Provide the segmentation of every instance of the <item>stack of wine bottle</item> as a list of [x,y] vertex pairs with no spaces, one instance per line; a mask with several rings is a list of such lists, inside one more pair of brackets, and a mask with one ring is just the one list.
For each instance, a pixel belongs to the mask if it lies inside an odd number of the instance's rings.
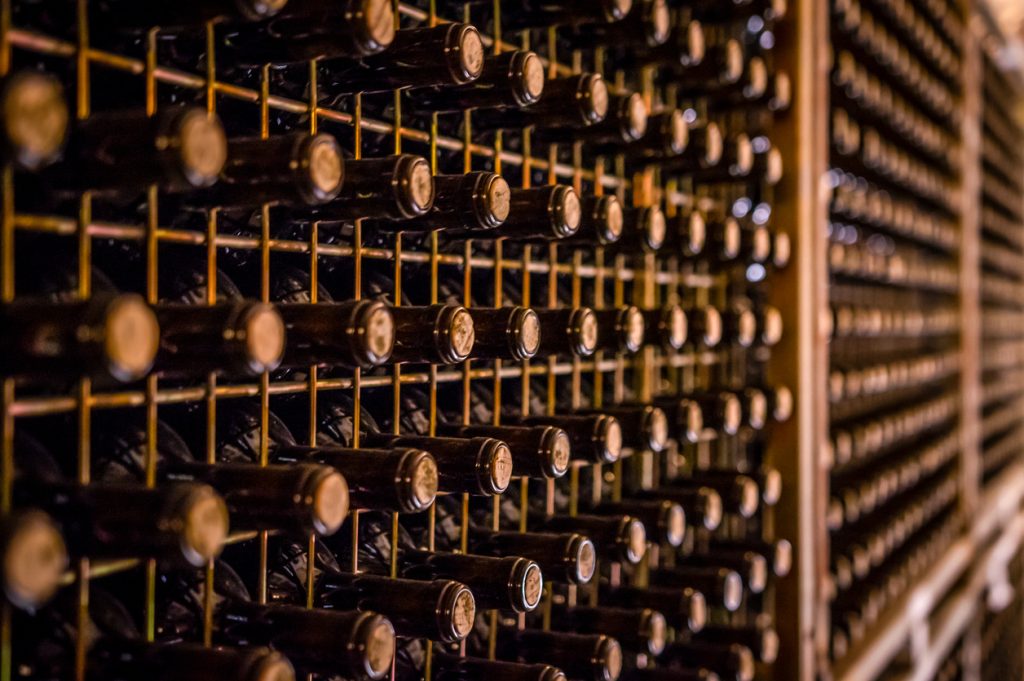
[[832,5],[831,22],[834,63],[831,76],[830,177],[833,189],[828,228],[832,317],[830,359],[830,497],[826,522],[829,534],[830,655],[837,668],[853,646],[863,643],[919,576],[956,539],[962,520],[956,513],[962,436],[958,422],[961,357],[959,342],[959,249],[962,95],[961,63],[965,32],[959,8],[942,0],[924,3],[841,0]]
[[984,483],[990,483],[1012,462],[1018,458],[1024,444],[1024,435],[1019,416],[1024,406],[1024,348],[1019,341],[1024,330],[1024,307],[1016,288],[1021,285],[1024,245],[1024,207],[1020,198],[1024,195],[1024,158],[1016,141],[1024,137],[1024,131],[1013,116],[1014,85],[998,70],[987,52],[983,52],[984,65],[981,145],[982,167],[980,207],[981,213],[981,249],[982,355],[981,472]]
[[[296,677],[521,681],[752,680],[777,659],[773,582],[791,570],[791,545],[772,535],[770,513],[785,489],[764,453],[774,427],[794,411],[790,389],[767,382],[765,366],[786,330],[764,287],[790,259],[789,235],[772,220],[773,189],[783,176],[782,156],[772,142],[773,119],[789,107],[790,82],[771,57],[785,0],[527,0],[523,1],[239,0],[13,2],[3,30],[0,123],[4,216],[0,268],[0,373],[3,383],[0,573],[4,594],[0,678],[287,681]],[[930,455],[887,462],[872,489],[850,488],[844,519],[899,497],[906,538],[937,518],[955,491],[941,475],[955,447],[937,438]],[[837,368],[836,382],[855,416],[951,378],[956,363],[940,341],[925,356]],[[850,334],[873,334],[903,348],[895,323],[945,332],[940,308],[912,318],[888,289],[883,295],[847,300]],[[877,427],[896,440],[948,420],[941,393],[898,414],[900,431]],[[858,461],[887,446],[865,422],[850,432]],[[883,174],[903,169],[905,150],[878,143],[872,164]],[[846,274],[880,276],[870,254],[848,243]],[[872,558],[900,542],[859,532]]]

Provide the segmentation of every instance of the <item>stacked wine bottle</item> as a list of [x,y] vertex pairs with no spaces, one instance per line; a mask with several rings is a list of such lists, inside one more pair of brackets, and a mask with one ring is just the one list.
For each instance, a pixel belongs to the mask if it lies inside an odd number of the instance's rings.
[[[775,188],[785,174],[772,123],[790,107],[790,79],[772,65],[777,23],[785,20],[785,0],[424,1],[394,6],[387,0],[183,0],[174,4],[100,0],[64,4],[13,0],[7,37],[14,47],[0,84],[4,214],[0,354],[3,385],[2,583],[5,594],[0,678],[286,681],[300,675],[352,679],[492,679],[496,681],[750,679],[768,673],[778,654],[773,584],[791,570],[791,546],[772,534],[771,510],[786,491],[765,453],[772,433],[795,409],[789,387],[768,382],[766,366],[786,330],[765,288],[790,258],[789,233],[771,219]],[[907,388],[948,377],[956,368],[940,349],[902,372]],[[940,396],[916,422],[943,416]],[[936,446],[932,466],[942,468],[952,450]]]

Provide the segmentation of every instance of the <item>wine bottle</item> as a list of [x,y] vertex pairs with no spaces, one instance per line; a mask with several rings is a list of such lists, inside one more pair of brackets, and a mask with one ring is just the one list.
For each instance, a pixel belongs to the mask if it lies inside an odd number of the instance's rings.
[[738,222],[733,217],[729,216],[724,218],[709,218],[707,226],[706,247],[703,254],[704,259],[714,265],[720,265],[732,263],[739,257],[742,244],[742,231]]
[[461,306],[448,304],[425,306],[404,306],[391,308],[395,326],[395,339],[391,357],[392,362],[427,362],[439,364],[454,364],[465,360],[471,355],[475,342],[475,332],[473,318],[470,312]]
[[394,231],[427,232],[437,229],[447,229],[468,236],[472,235],[485,236],[502,225],[511,213],[511,191],[506,180],[498,174],[487,172],[472,172],[460,175],[437,175],[433,177],[434,191],[434,201],[429,211],[422,216],[399,222],[383,220],[374,220],[364,223],[364,228],[368,227],[383,231]]
[[344,181],[336,198],[322,205],[308,207],[302,211],[296,211],[297,215],[323,220],[352,220],[360,218],[377,218],[385,220],[406,220],[426,215],[434,203],[434,182],[429,163],[422,157],[408,153],[378,158],[348,159],[344,165]]
[[611,560],[637,564],[647,552],[647,537],[644,524],[637,519],[627,515],[581,515],[571,516],[555,515],[540,521],[535,527],[541,531],[550,532],[573,532],[586,535],[593,542],[599,556]]
[[470,542],[473,553],[496,556],[521,556],[533,560],[540,566],[543,576],[547,581],[575,584],[585,584],[590,582],[596,571],[597,552],[593,543],[588,537],[575,533],[479,531],[471,535]]
[[708,488],[714,489],[720,496],[723,504],[723,508],[726,512],[735,513],[745,518],[750,518],[756,513],[760,506],[760,493],[757,483],[750,477],[740,474],[728,474],[724,476],[718,476],[711,474],[703,476],[701,471],[695,471],[693,479],[675,479],[663,482],[663,488],[667,487],[692,491]]
[[660,165],[667,172],[686,173],[714,167],[720,163],[723,155],[724,142],[721,129],[714,121],[705,124],[690,127],[688,135],[688,142],[683,152],[663,160]]
[[700,664],[714,670],[721,678],[739,681],[753,681],[756,670],[754,657],[750,649],[738,644],[724,645],[692,641],[694,642],[675,642],[667,646],[662,656],[666,661],[677,660],[688,662],[699,660]]
[[566,681],[566,676],[560,669],[546,664],[529,664],[487,659],[469,656],[462,656],[436,651],[433,655],[433,678],[442,681],[473,681],[484,678],[494,681]]
[[278,65],[322,59],[367,57],[381,52],[392,44],[396,33],[394,12],[388,0],[335,0],[320,3],[309,0],[297,0],[287,4],[275,19],[255,25],[235,24],[228,27],[223,36],[224,48],[230,62],[247,66]]
[[622,681],[721,681],[720,677],[713,671],[700,667],[684,667],[672,666],[666,666],[626,669],[621,677]]
[[689,586],[677,586],[669,588],[650,586],[646,587],[626,586],[613,587],[602,583],[599,589],[599,598],[602,605],[623,608],[647,608],[660,612],[671,625],[685,633],[697,633],[705,626],[708,617],[707,604],[701,592]]
[[488,234],[495,237],[507,237],[517,239],[560,239],[573,236],[578,232],[582,219],[582,206],[579,196],[571,187],[564,185],[549,185],[535,188],[514,188],[510,190],[508,214],[503,224]]
[[667,644],[668,626],[665,616],[660,612],[649,608],[597,607],[577,606],[557,610],[552,613],[553,625],[557,629],[587,634],[603,634],[615,638],[626,651],[658,656]]
[[627,499],[617,502],[607,502],[603,501],[591,511],[600,515],[626,515],[636,518],[643,523],[646,530],[655,541],[662,542],[674,547],[681,546],[686,532],[686,512],[680,504],[667,500],[646,500]]
[[724,556],[694,553],[678,559],[675,565],[679,567],[710,568],[725,568],[736,572],[742,580],[744,587],[754,594],[761,594],[767,586],[768,576],[768,564],[764,556],[755,552],[747,552],[742,554],[722,555]]
[[3,593],[9,603],[24,610],[33,611],[51,599],[57,591],[64,573],[68,566],[67,548],[57,526],[51,517],[39,510],[29,508],[8,513],[0,522],[0,557],[3,566],[0,571]]
[[210,306],[197,304],[163,303],[156,305],[155,312],[160,331],[160,347],[155,359],[154,370],[160,374],[193,375],[218,371],[231,375],[244,375],[255,376],[274,369],[280,364],[285,348],[285,325],[278,310],[271,305],[249,301],[220,302]]
[[696,526],[700,526],[710,531],[716,530],[722,522],[723,502],[720,494],[714,488],[703,486],[692,488],[675,486],[669,487],[664,486],[653,490],[640,490],[634,493],[637,498],[653,500],[667,500],[677,503],[682,506],[690,523]]
[[719,162],[710,167],[694,169],[691,173],[697,181],[705,183],[728,182],[733,182],[749,176],[754,166],[754,152],[749,136],[744,133],[739,133],[725,138],[722,148],[722,154]]
[[217,182],[227,160],[227,140],[222,125],[216,116],[198,108],[178,106],[161,109],[152,117],[138,110],[116,110],[99,113],[75,122],[64,161],[49,168],[46,174],[54,187],[61,190],[89,190],[118,193],[139,192],[154,183],[167,192],[186,192],[208,187]]
[[686,312],[677,304],[670,304],[659,308],[642,310],[645,321],[645,328],[650,331],[651,340],[657,339],[661,346],[669,351],[681,351],[688,341],[688,322]]
[[464,438],[485,437],[499,440],[507,444],[512,457],[512,466],[516,474],[538,479],[560,478],[568,471],[572,450],[569,435],[559,427],[551,425],[524,426],[463,425],[452,423],[438,422],[437,427],[438,434]]
[[638,140],[629,146],[629,152],[636,152],[647,158],[657,159],[677,156],[684,153],[689,143],[689,128],[684,111],[678,109],[671,109],[649,115],[645,134]]
[[599,408],[581,408],[572,411],[577,414],[593,416],[605,415],[612,416],[619,422],[623,437],[621,445],[635,449],[648,449],[655,452],[660,452],[666,447],[669,436],[669,425],[666,413],[659,407],[651,405],[615,404],[611,405],[603,405]]
[[141,6],[128,0],[99,0],[96,7],[100,24],[132,29],[198,27],[209,21],[236,22],[254,22],[271,18],[284,8],[288,0],[186,0],[182,2],[155,2]]
[[136,484],[101,484],[80,485],[63,481],[26,480],[18,481],[15,492],[17,504],[22,507],[37,507],[48,513],[57,522],[72,557],[109,558],[140,557],[155,558],[168,565],[203,565],[218,554],[227,536],[228,513],[223,499],[208,484],[180,483],[151,488]]
[[625,307],[594,310],[598,329],[598,348],[631,354],[636,353],[642,347],[645,334],[645,325],[643,313],[635,306],[629,305]]
[[541,356],[560,355],[575,355],[581,357],[589,357],[596,351],[598,344],[598,322],[593,310],[588,307],[560,307],[558,308],[533,308],[541,322],[541,341],[537,354]]
[[695,345],[707,348],[712,348],[716,346],[722,341],[723,333],[723,319],[719,310],[710,306],[690,308],[686,310],[689,335]]
[[[639,93],[619,94],[609,96],[606,115],[604,119],[579,131],[575,138],[590,143],[624,145],[635,142],[644,137],[648,126],[648,112],[646,103]],[[541,129],[537,137],[539,144],[547,141],[545,129]]]
[[34,71],[19,71],[0,80],[0,108],[4,113],[0,125],[0,157],[6,162],[14,162],[21,170],[36,171],[55,162],[63,151],[70,117],[67,104],[60,83],[50,75]]
[[740,400],[744,426],[754,430],[760,430],[764,428],[768,419],[768,400],[764,392],[757,388],[751,387],[745,387],[736,394]]
[[708,45],[700,62],[690,66],[676,75],[674,81],[689,98],[712,94],[736,83],[743,74],[745,65],[742,45],[736,39],[729,39],[722,43]]
[[338,674],[361,681],[377,681],[390,670],[395,650],[395,631],[388,619],[372,611],[311,608],[283,601],[278,572],[272,571],[268,576],[269,604],[255,603],[244,582],[232,566],[223,561],[216,561],[211,582],[204,571],[189,571],[165,575],[158,584],[158,602],[163,603],[162,616],[157,622],[156,633],[161,640],[172,641],[200,634],[208,620],[214,642],[221,645],[264,646],[282,652],[305,674]]
[[494,55],[487,55],[484,59],[480,77],[471,83],[453,87],[437,87],[417,89],[414,96],[409,97],[409,104],[417,110],[444,113],[460,112],[467,109],[519,109],[536,104],[541,98],[545,90],[546,73],[540,57],[532,51],[516,50]]
[[[234,524],[242,530],[279,530],[306,535],[312,532],[325,536],[332,534],[339,529],[348,511],[348,486],[340,473],[326,466],[304,463],[292,466],[259,466],[256,457],[242,461],[234,458],[232,450],[220,451],[218,463],[199,462],[195,459],[183,438],[163,420],[156,423],[156,450],[154,454],[158,475],[163,481],[206,483],[222,495]],[[98,420],[94,435],[93,449],[98,455],[93,467],[97,478],[110,484],[128,480],[145,481],[149,437],[141,414],[121,414],[114,419]],[[196,439],[205,439],[205,423],[201,424]],[[198,418],[190,421],[197,426]]]
[[735,435],[739,430],[743,418],[741,402],[735,393],[724,391],[698,391],[686,396],[700,406],[705,427],[731,435]]
[[381,53],[366,56],[359,60],[333,59],[321,62],[319,81],[320,86],[331,95],[384,92],[402,88],[419,88],[435,86],[459,86],[475,81],[483,71],[485,48],[479,32],[474,26],[460,23],[451,23],[437,26],[398,30],[394,34],[390,47]]
[[594,244],[606,246],[613,244],[621,238],[625,225],[622,204],[614,195],[607,195],[597,196],[589,195],[581,198],[581,218],[579,228],[575,235],[564,241],[569,243],[590,246]]
[[445,437],[430,437],[415,435],[396,435],[381,433],[366,433],[361,441],[372,447],[410,447],[429,451],[438,463],[438,484],[441,491],[458,492],[487,496],[503,493],[511,481],[513,466],[510,449],[504,442],[486,437],[463,438]]
[[685,442],[696,443],[701,439],[704,427],[703,412],[699,404],[693,400],[678,396],[659,396],[654,399],[654,403],[666,414],[669,432],[670,436],[681,443]]
[[784,539],[779,539],[773,542],[746,539],[738,540],[713,539],[708,542],[707,550],[717,556],[729,557],[754,552],[765,557],[773,574],[778,577],[784,577],[788,575],[792,566],[792,546],[790,542]]
[[0,336],[0,371],[3,375],[46,377],[54,374],[72,377],[87,370],[95,377],[107,377],[123,382],[136,380],[146,375],[152,367],[159,343],[159,327],[156,317],[140,296],[126,294],[112,296],[102,294],[85,301],[49,302],[24,298],[0,305],[0,325],[8,331]]
[[442,578],[453,579],[465,584],[472,590],[478,607],[485,609],[510,609],[515,612],[530,612],[538,607],[543,593],[543,577],[541,567],[535,562],[527,558],[514,556],[498,557],[442,552],[418,551],[401,551],[402,576],[417,579],[433,579]]
[[637,0],[623,20],[610,23],[592,23],[577,27],[569,38],[574,47],[585,49],[598,45],[615,48],[627,45],[641,45],[650,48],[664,44],[671,36],[672,23],[669,5],[666,0]]
[[769,665],[776,661],[779,649],[779,638],[775,629],[772,625],[772,620],[770,615],[763,613],[755,617],[753,623],[746,625],[727,625],[713,624],[706,627],[698,637],[698,641],[722,645],[738,644],[749,649],[758,661]]
[[460,641],[470,633],[475,618],[476,606],[472,591],[463,584],[445,579],[426,581],[407,579],[393,579],[382,575],[327,572],[320,574],[320,607],[344,609],[371,609],[385,615],[393,624],[398,636],[424,638],[449,643]]
[[294,444],[277,443],[273,458],[275,462],[292,464],[305,461],[314,461],[334,468],[342,474],[348,484],[351,504],[354,508],[412,513],[421,512],[433,504],[438,488],[438,476],[437,463],[431,454],[421,449],[407,448],[383,449],[336,447],[305,447]]
[[738,573],[733,570],[722,567],[700,567],[677,566],[670,568],[659,568],[649,572],[649,583],[654,586],[678,588],[683,585],[696,589],[704,595],[710,605],[723,608],[731,612],[738,610],[743,601],[744,589],[743,581]]
[[287,303],[277,306],[288,334],[288,344],[285,350],[283,364],[290,367],[314,364],[328,364],[352,367],[369,368],[386,363],[391,357],[395,342],[396,323],[391,308],[380,300],[349,301],[336,303],[330,300],[314,303]]
[[474,112],[471,123],[474,130],[488,131],[534,127],[540,130],[564,129],[576,130],[600,123],[608,114],[610,105],[608,87],[601,75],[596,73],[584,73],[579,75],[549,79],[545,84],[543,97],[537,102],[521,109],[482,110]]
[[531,358],[538,352],[541,342],[541,324],[536,312],[529,308],[509,306],[505,307],[489,308],[474,307],[469,310],[472,317],[475,341],[473,347],[472,357],[479,359],[502,359],[514,361],[523,361]]
[[704,60],[706,51],[706,41],[703,27],[699,21],[694,20],[676,21],[665,41],[656,45],[645,45],[631,46],[632,59],[638,65],[666,66],[672,72],[684,71],[699,64]]
[[556,426],[563,429],[569,436],[572,449],[572,458],[597,463],[612,463],[620,458],[623,442],[622,427],[614,416],[602,413],[596,413],[591,415],[558,414],[554,415],[532,415],[524,416],[513,414],[506,415],[507,421],[528,425]]
[[327,203],[338,196],[345,178],[345,165],[341,149],[334,137],[328,134],[291,133],[267,138],[249,137],[229,139],[227,145],[227,160],[220,172],[217,184],[205,190],[193,193],[184,200],[190,205],[204,207],[246,207],[269,203],[312,205]]
[[664,214],[659,207],[655,206],[624,209],[623,216],[624,225],[622,238],[615,245],[615,250],[631,254],[639,252],[644,253],[654,253],[661,249],[667,237],[667,222]]
[[597,681],[617,681],[622,669],[623,662],[621,646],[614,638],[601,634],[583,634],[525,629],[519,630],[504,626],[497,632],[497,656],[538,663],[546,660],[565,670],[567,677]]
[[634,0],[601,0],[597,2],[581,2],[577,0],[561,0],[554,2],[547,0],[525,0],[512,12],[502,14],[502,25],[509,30],[520,30],[557,25],[574,25],[598,22],[608,23],[621,21],[629,14]]

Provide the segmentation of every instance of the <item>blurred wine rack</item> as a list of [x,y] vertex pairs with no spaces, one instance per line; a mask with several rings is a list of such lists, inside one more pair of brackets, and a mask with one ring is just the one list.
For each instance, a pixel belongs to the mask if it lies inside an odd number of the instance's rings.
[[[368,416],[396,433],[434,435],[442,421],[500,424],[511,413],[535,414],[683,397],[700,391],[733,390],[746,401],[760,387],[753,409],[786,418],[786,385],[769,382],[765,367],[783,330],[765,287],[790,258],[787,226],[775,220],[774,118],[788,107],[785,74],[776,69],[774,23],[784,12],[778,3],[747,3],[750,7],[719,13],[703,6],[709,63],[737,47],[741,77],[754,80],[749,98],[740,87],[664,86],[658,67],[631,68],[628,50],[589,48],[569,31],[551,26],[515,33],[501,24],[517,11],[500,3],[399,3],[393,8],[399,31],[463,21],[479,26],[488,54],[530,48],[541,57],[548,79],[586,72],[603,74],[612,94],[639,93],[646,113],[679,111],[697,147],[711,122],[720,126],[730,167],[663,172],[656,163],[628,164],[623,153],[594,153],[585,141],[533,140],[525,129],[478,135],[472,112],[422,116],[416,97],[399,91],[331,98],[315,60],[288,67],[236,68],[216,21],[182,31],[146,30],[126,35],[89,20],[105,6],[81,0],[58,7],[26,0],[4,1],[0,26],[0,72],[45,71],[61,82],[73,120],[133,107],[156,117],[168,107],[192,105],[219,116],[229,138],[303,132],[333,134],[355,159],[405,152],[426,157],[433,173],[496,172],[515,188],[565,183],[583,197],[613,195],[627,208],[661,207],[675,251],[569,243],[447,238],[439,232],[390,232],[356,219],[343,237],[314,220],[296,233],[267,202],[236,223],[216,209],[182,216],[158,185],[148,185],[129,206],[87,190],[60,204],[38,203],[31,177],[7,163],[3,170],[2,294],[4,302],[20,301],[68,260],[71,299],[87,299],[106,285],[97,264],[152,306],[164,297],[167,278],[194,262],[205,278],[197,304],[215,305],[215,287],[235,265],[253,276],[239,286],[247,298],[270,303],[276,274],[298,269],[313,303],[346,275],[339,301],[380,295],[394,306],[435,304],[451,297],[468,308],[509,304],[547,308],[589,306],[599,311],[631,305],[652,311],[679,304],[689,315],[691,342],[668,349],[651,323],[639,352],[600,350],[588,358],[557,355],[524,360],[470,359],[449,364],[417,362],[360,370],[321,364],[239,379],[215,371],[168,378],[155,374],[119,385],[83,377],[69,387],[40,388],[8,378],[3,382],[3,511],[20,502],[14,473],[21,433],[64,433],[71,445],[56,454],[81,485],[96,480],[104,428],[123,419],[143,424],[139,450],[145,485],[156,486],[162,422],[184,412],[198,415],[197,460],[220,462],[224,415],[255,404],[254,462],[272,463],[271,414],[308,410],[290,425],[316,445],[317,406],[340,395],[351,400],[356,447]],[[689,527],[682,549],[664,541],[652,525],[638,566],[603,559],[593,584],[578,586],[548,579],[538,611],[528,615],[480,609],[469,643],[450,645],[400,635],[394,678],[431,678],[447,653],[495,659],[499,628],[552,630],[552,613],[577,604],[601,604],[597,585],[644,587],[659,568],[665,573],[686,554],[717,555],[708,543],[725,539],[775,552],[771,490],[778,483],[765,449],[775,424],[749,420],[750,404],[741,404],[744,423],[722,427],[712,399],[691,439],[673,435],[663,452],[627,443],[622,459],[600,465],[576,459],[561,480],[515,477],[503,495],[452,494],[426,512],[425,549],[466,551],[469,527],[480,519],[492,530],[522,531],[545,515],[570,517],[679,477],[698,480],[711,468],[755,486],[754,512],[727,511],[719,531]],[[55,607],[70,605],[70,630],[84,632],[99,589],[123,598],[141,638],[152,641],[164,635],[166,569],[153,558],[95,559],[78,555],[62,578]],[[749,626],[767,642],[756,663],[759,676],[771,674],[775,578],[757,590],[744,583],[742,604],[719,607],[708,592],[708,621],[724,638],[688,632],[669,607],[668,643],[690,671],[719,666],[743,679],[754,673],[752,652],[719,644]],[[347,543],[336,559],[347,573],[380,568],[395,578],[406,514],[353,510],[335,539],[303,536],[310,579],[317,549]],[[282,532],[257,528],[228,534],[224,554],[260,605],[272,600]],[[26,616],[7,604],[0,622],[1,680],[27,673],[10,655],[24,650]],[[206,567],[201,625],[179,636],[195,644],[222,642],[211,589],[226,569],[211,560]],[[604,661],[615,677],[671,664],[623,640],[623,660]],[[705,256],[685,253],[676,232],[694,214],[707,223]],[[88,678],[92,659],[86,635],[71,636],[71,678]],[[687,27],[692,9],[670,3],[672,26]],[[408,421],[409,401],[422,398],[422,422]],[[390,546],[379,565],[372,561],[381,535]],[[313,606],[315,587],[307,583],[305,606]],[[663,3],[636,1],[636,13]]]

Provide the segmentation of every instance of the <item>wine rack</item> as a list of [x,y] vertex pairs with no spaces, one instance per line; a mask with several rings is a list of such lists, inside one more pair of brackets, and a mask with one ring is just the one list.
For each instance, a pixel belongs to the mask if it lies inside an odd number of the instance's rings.
[[[200,353],[172,370],[139,370],[117,383],[81,365],[55,387],[3,380],[3,508],[20,504],[25,434],[62,443],[61,462],[81,486],[104,478],[112,468],[106,434],[130,422],[140,483],[161,490],[168,422],[182,433],[197,461],[221,467],[229,443],[269,473],[289,446],[273,430],[281,413],[304,445],[325,445],[317,426],[322,405],[350,400],[352,447],[366,446],[370,418],[397,435],[429,437],[459,425],[499,425],[521,416],[561,416],[568,409],[613,413],[625,403],[685,405],[705,422],[683,423],[669,410],[672,439],[653,446],[637,438],[641,425],[622,418],[624,454],[596,464],[580,451],[560,480],[490,468],[496,495],[453,491],[420,514],[360,510],[353,469],[352,508],[340,532],[300,532],[305,595],[294,603],[311,608],[324,577],[314,568],[326,546],[344,571],[399,578],[401,534],[424,527],[418,547],[429,552],[467,551],[475,524],[489,531],[521,532],[543,520],[575,528],[602,506],[623,503],[678,479],[704,481],[700,496],[720,488],[725,519],[695,509],[685,539],[646,520],[647,538],[625,559],[611,560],[602,524],[590,521],[598,551],[598,574],[588,586],[550,576],[532,614],[489,608],[484,576],[473,632],[457,622],[457,637],[434,637],[394,616],[399,652],[387,672],[397,679],[457,675],[460,657],[509,660],[498,631],[513,631],[527,661],[564,665],[570,678],[581,678],[580,664],[537,632],[558,631],[558,617],[573,606],[638,605],[624,587],[646,592],[648,582],[678,589],[719,569],[732,577],[720,595],[709,577],[703,603],[687,621],[669,608],[668,625],[646,649],[625,635],[604,660],[608,680],[658,669],[721,669],[743,678],[769,671],[774,658],[774,581],[788,570],[787,543],[775,543],[771,514],[779,493],[777,473],[766,461],[763,444],[792,408],[787,386],[768,383],[764,368],[784,329],[763,291],[790,256],[789,236],[771,215],[781,168],[773,142],[774,118],[788,107],[787,76],[773,66],[773,27],[784,9],[756,4],[737,14],[635,1],[630,31],[642,11],[668,11],[673,31],[684,31],[694,15],[704,16],[707,67],[696,80],[673,85],[667,68],[632,66],[630,50],[589,46],[585,31],[540,24],[522,32],[502,27],[520,15],[500,3],[399,3],[392,8],[398,33],[460,21],[478,26],[486,55],[533,49],[549,81],[587,72],[603,75],[613,103],[634,92],[644,115],[665,112],[665,124],[690,126],[690,148],[723,146],[725,161],[665,168],[570,131],[562,138],[520,128],[488,134],[486,112],[423,113],[420,89],[338,95],[346,80],[308,57],[286,67],[245,63],[246,40],[213,20],[181,30],[148,26],[177,16],[161,7],[138,18],[109,3],[81,1],[59,8],[18,0],[3,5],[0,72],[41,70],[60,83],[76,130],[119,110],[141,110],[154,121],[174,107],[193,106],[220,120],[228,140],[227,163],[244,147],[235,138],[270,139],[293,133],[332,134],[347,154],[346,183],[361,159],[404,153],[422,155],[432,174],[499,173],[517,190],[563,183],[583,197],[615,196],[629,221],[653,207],[663,210],[668,247],[660,250],[630,221],[621,247],[594,242],[451,237],[435,229],[354,218],[344,233],[315,216],[297,229],[266,199],[237,221],[214,187],[196,212],[162,184],[142,182],[140,200],[124,201],[88,186],[53,204],[12,161],[3,171],[3,301],[19,303],[51,276],[68,278],[67,300],[107,295],[111,282],[158,307],[178,274],[193,269],[202,283],[190,293],[196,306],[215,307],[229,274],[270,325],[281,273],[303,280],[308,303],[319,304],[329,288],[337,300],[382,298],[395,309],[396,349],[423,341],[401,336],[405,307],[455,302],[483,320],[486,307],[593,308],[602,345],[590,358],[561,353],[524,359],[437,358],[353,369],[331,361],[273,371],[274,342],[251,351],[272,359],[234,374]],[[123,601],[140,640],[167,640],[167,590],[180,574],[153,557],[95,558],[74,553],[54,604],[80,633],[113,591]],[[224,643],[212,592],[238,571],[258,606],[283,599],[275,581],[282,547],[295,534],[247,519],[228,497],[233,524],[220,559],[202,556],[200,625],[178,636],[188,644]],[[34,635],[32,617],[5,605],[2,679],[33,672],[12,659]],[[645,313],[648,340],[639,348],[610,342],[622,325],[608,313],[633,304]],[[95,654],[86,635],[73,635],[64,672],[81,679],[94,674]],[[251,419],[253,439],[238,445],[225,425],[238,412]],[[188,149],[200,166],[216,154],[217,130],[207,130],[204,149]],[[112,170],[118,188],[138,184],[142,165]],[[268,50],[303,51],[306,45],[279,45],[266,36]],[[698,576],[686,576],[693,557],[706,557]],[[449,464],[435,451],[443,492]],[[281,306],[288,339],[298,321]],[[680,313],[691,328],[691,341],[679,338]],[[715,86],[715,60],[722,60],[726,80]],[[468,675],[513,673],[496,665]],[[425,599],[416,604],[427,618],[433,605]],[[596,635],[615,625],[613,611]],[[123,32],[119,20],[142,30]]]

